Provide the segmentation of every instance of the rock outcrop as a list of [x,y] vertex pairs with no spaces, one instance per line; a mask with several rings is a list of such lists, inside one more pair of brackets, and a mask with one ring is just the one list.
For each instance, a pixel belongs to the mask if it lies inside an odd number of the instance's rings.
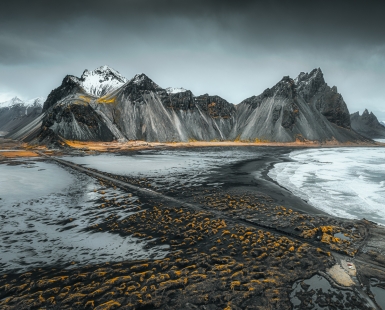
[[351,125],[353,130],[354,130],[363,136],[372,139],[385,139],[385,126],[380,123],[375,115],[371,112],[366,109],[361,116],[358,112],[351,114]]

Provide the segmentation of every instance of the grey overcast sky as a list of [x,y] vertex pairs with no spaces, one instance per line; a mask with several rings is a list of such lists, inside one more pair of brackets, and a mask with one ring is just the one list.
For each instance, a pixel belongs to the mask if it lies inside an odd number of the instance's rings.
[[381,120],[385,120],[385,1],[368,0],[364,1],[338,1],[266,0],[262,1],[158,0],[67,0],[63,1],[41,0],[5,0],[0,3],[0,102],[17,95],[24,99],[48,95],[50,91],[59,85],[66,74],[80,76],[84,69],[94,69],[105,64],[115,69],[128,78],[132,78],[136,73],[145,73],[162,87],[182,87],[192,90],[196,96],[205,93],[216,94],[235,104],[250,96],[259,94],[265,89],[274,85],[284,76],[296,77],[301,71],[308,72],[319,66],[323,71],[325,79],[330,86],[336,85],[343,96],[351,112],[362,111],[366,108],[373,111]]

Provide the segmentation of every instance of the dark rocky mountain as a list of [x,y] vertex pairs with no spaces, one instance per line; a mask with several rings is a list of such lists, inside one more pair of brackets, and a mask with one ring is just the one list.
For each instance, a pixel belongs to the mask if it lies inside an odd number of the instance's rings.
[[349,111],[341,95],[337,93],[336,87],[331,88],[325,83],[321,69],[315,69],[309,73],[302,73],[295,79],[286,76],[271,89],[266,89],[260,96],[253,96],[240,103],[237,107],[236,125],[234,126],[229,139],[274,141],[279,142],[288,142],[308,140],[324,141],[333,140],[344,142],[362,139],[350,129]]
[[[38,121],[41,126],[39,134],[39,141],[44,144],[59,140],[102,141],[114,141],[140,140],[165,142],[178,141],[244,140],[249,141],[293,142],[297,140],[336,141],[342,142],[351,141],[360,141],[365,139],[351,129],[349,112],[343,99],[335,87],[330,88],[326,83],[321,70],[317,68],[309,73],[302,73],[295,79],[285,77],[270,89],[266,89],[262,94],[248,98],[235,106],[219,96],[205,94],[200,96],[194,96],[192,92],[183,88],[162,88],[144,74],[140,74],[128,81],[115,70],[103,66],[93,71],[85,70],[81,78],[69,75],[64,78],[62,84],[51,92],[44,104],[43,113]],[[17,137],[27,136],[31,126],[18,129]],[[39,123],[35,122],[33,128]]]
[[223,140],[227,137],[232,125],[232,118],[235,114],[235,109],[232,105],[220,97],[207,95],[196,97],[188,90],[176,93],[170,93],[160,87],[145,75],[141,74],[136,76],[122,87],[108,95],[89,102],[95,110],[104,120],[117,139],[128,140],[167,141],[210,140]]
[[341,127],[350,129],[350,116],[348,108],[341,95],[337,91],[337,86],[329,87],[324,79],[323,74],[320,68],[312,70],[310,73],[305,73],[301,72],[295,80],[299,97],[300,96],[308,103],[315,106],[329,121]]
[[[45,99],[43,98],[37,98],[30,100],[24,101],[16,97],[6,102],[0,103],[0,136],[7,136],[8,134],[17,132],[21,128],[34,121],[39,118],[42,112],[42,106]],[[38,131],[34,130],[35,136]],[[30,127],[29,133],[32,133]],[[41,128],[39,125],[37,129]]]
[[80,94],[84,93],[85,95],[85,92],[81,86],[81,82],[79,78],[75,77],[76,76],[67,75],[63,80],[61,85],[57,88],[51,91],[47,98],[48,99],[44,102],[43,111],[47,111],[48,109],[52,107],[63,99],[71,95],[74,95],[80,93]]
[[380,123],[375,115],[371,112],[366,109],[361,116],[358,112],[351,114],[351,125],[354,130],[363,136],[372,139],[385,139],[385,126]]

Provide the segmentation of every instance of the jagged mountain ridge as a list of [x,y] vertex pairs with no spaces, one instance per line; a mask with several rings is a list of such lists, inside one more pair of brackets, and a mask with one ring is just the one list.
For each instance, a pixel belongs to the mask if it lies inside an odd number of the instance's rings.
[[335,86],[331,88],[326,84],[321,69],[315,69],[309,73],[302,73],[295,79],[285,77],[270,89],[266,89],[261,95],[249,97],[236,106],[217,96],[206,95],[194,96],[192,92],[183,88],[162,88],[144,74],[139,74],[128,81],[117,74],[115,70],[103,66],[93,71],[86,70],[80,78],[68,74],[63,80],[61,85],[50,93],[43,107],[44,115],[39,136],[42,142],[57,139],[108,141],[116,140],[177,141],[202,140],[245,140],[249,141],[262,140],[277,142],[292,142],[297,140],[338,141],[360,141],[364,138],[350,129],[350,116],[345,102]]
[[[336,88],[329,88],[324,80],[321,69],[315,69],[309,74],[302,73],[295,79],[286,76],[273,87],[265,90],[261,95],[248,98],[241,102],[237,107],[237,114],[236,123],[230,135],[230,139],[275,141],[280,142],[288,142],[308,140],[325,141],[334,139],[341,142],[360,139],[355,133],[350,130],[350,122],[346,121],[346,116],[349,112],[341,95],[336,93]],[[335,96],[330,94],[335,92]]]
[[371,112],[365,109],[361,116],[359,112],[351,113],[351,125],[354,130],[363,136],[372,139],[385,139],[385,126],[379,122],[376,116]]
[[320,68],[312,70],[310,73],[301,72],[295,80],[295,84],[297,85],[297,93],[308,103],[313,105],[332,123],[345,128],[350,128],[350,116],[348,108],[341,95],[337,91],[337,86],[329,87],[326,83],[322,72]]
[[[211,97],[207,95],[196,97],[189,91],[169,93],[143,74],[139,74],[118,89],[105,96],[98,98],[90,97],[82,88],[73,86],[74,79],[65,79],[60,87],[52,92],[52,96],[65,95],[56,104],[47,110],[43,123],[43,137],[47,138],[47,133],[56,134],[66,139],[87,140],[105,140],[109,141],[113,139],[126,140],[171,141],[206,140],[225,139],[231,129],[231,124],[229,120],[235,112],[234,106],[218,96]],[[94,122],[91,126],[83,117],[84,110]]]
[[[44,131],[56,134],[66,139],[85,140],[108,140],[112,139],[125,140],[170,141],[206,140],[263,140],[281,142],[291,142],[298,139],[323,141],[335,139],[342,142],[362,139],[350,130],[350,118],[348,109],[341,95],[337,93],[336,87],[330,88],[324,80],[322,70],[315,69],[309,73],[302,73],[294,80],[286,76],[271,89],[267,89],[260,95],[249,98],[236,106],[217,96],[204,95],[196,97],[189,90],[179,89],[175,92],[162,88],[144,74],[137,75],[125,84],[100,98],[96,98],[85,91],[81,84],[81,79],[74,77],[67,77],[59,88],[51,92],[48,102],[57,101],[57,107],[45,117],[43,123]],[[93,109],[85,108],[93,120],[92,126],[83,120],[79,108],[71,116],[61,117],[65,111],[72,111],[74,103],[89,106]],[[89,111],[95,111],[95,115]]]

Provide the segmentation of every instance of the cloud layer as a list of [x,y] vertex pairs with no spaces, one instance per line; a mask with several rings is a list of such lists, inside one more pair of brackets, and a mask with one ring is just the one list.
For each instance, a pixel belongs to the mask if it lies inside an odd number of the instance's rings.
[[13,0],[0,13],[0,92],[13,92],[25,97],[45,95],[59,84],[66,74],[80,75],[85,68],[93,69],[101,65],[106,64],[116,69],[128,78],[142,71],[163,87],[178,86],[189,88],[196,94],[206,93],[217,94],[234,103],[238,103],[246,97],[260,93],[266,88],[272,86],[285,75],[295,76],[302,71],[309,71],[316,67],[321,67],[329,84],[337,85],[351,111],[362,110],[367,107],[385,119],[383,82],[385,78],[385,23],[382,16],[385,6],[383,1],[262,1],[177,1],[149,0],[131,1],[115,0],[111,1],[87,0],[79,1]]

